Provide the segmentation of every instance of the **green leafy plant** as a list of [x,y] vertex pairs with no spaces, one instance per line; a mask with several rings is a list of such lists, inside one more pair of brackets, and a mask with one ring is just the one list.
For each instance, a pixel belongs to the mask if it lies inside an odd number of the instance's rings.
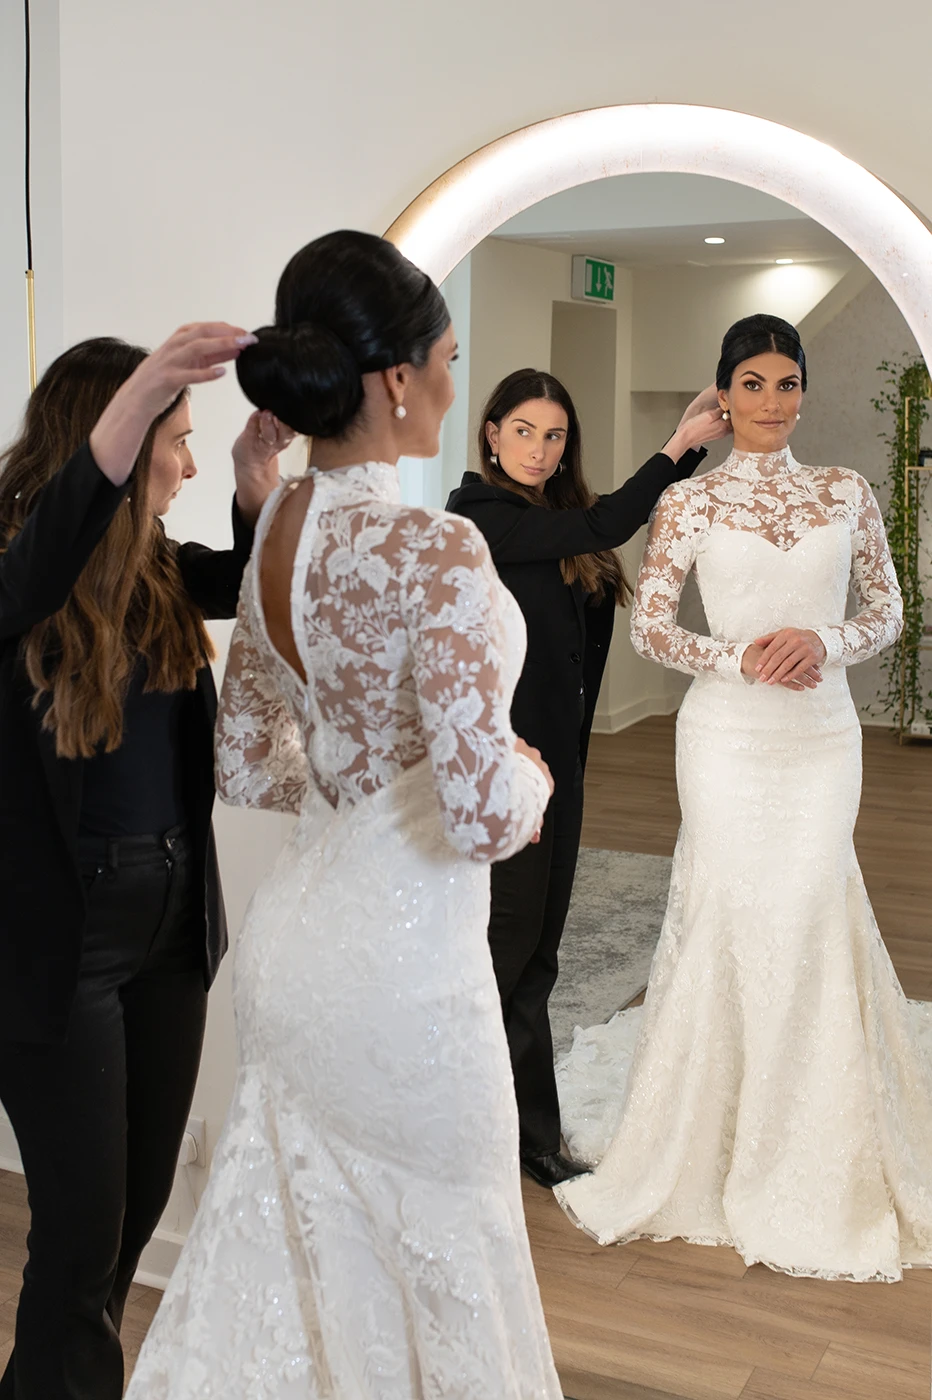
[[929,398],[932,393],[929,371],[922,358],[901,361],[882,361],[877,370],[886,376],[883,389],[871,403],[879,413],[892,416],[889,428],[879,434],[888,447],[888,474],[885,482],[873,485],[889,497],[884,520],[894,565],[903,597],[904,623],[902,635],[881,664],[887,680],[887,691],[881,702],[885,711],[894,713],[901,736],[922,719],[932,732],[932,692],[923,686],[921,645],[924,637],[927,580],[923,576],[920,559],[920,522],[926,515],[924,500],[930,474],[910,471],[907,486],[905,467],[918,465],[924,426],[930,416]]

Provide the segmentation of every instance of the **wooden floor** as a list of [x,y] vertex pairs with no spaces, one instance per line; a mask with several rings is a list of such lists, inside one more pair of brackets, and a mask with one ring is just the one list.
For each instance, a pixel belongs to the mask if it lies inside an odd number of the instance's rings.
[[[577,1400],[904,1400],[930,1400],[930,1328],[932,1324],[932,1271],[908,1272],[902,1284],[850,1284],[791,1278],[758,1266],[748,1269],[734,1251],[669,1242],[600,1247],[570,1225],[550,1193],[524,1182],[529,1231],[556,1361],[567,1394]],[[897,746],[887,731],[870,728],[864,734],[864,789],[856,842],[867,887],[890,953],[908,996],[932,1000],[932,746]],[[671,855],[679,819],[673,759],[673,719],[655,718],[610,737],[594,736],[590,752],[583,842],[588,846]]]
[[[932,1271],[909,1272],[901,1285],[858,1285],[789,1278],[758,1266],[748,1269],[733,1251],[671,1243],[599,1247],[569,1223],[549,1192],[523,1182],[530,1237],[556,1360],[567,1396],[582,1400],[930,1400],[930,1335],[932,1324]],[[909,996],[932,1000],[932,746],[897,747],[886,730],[866,730],[864,794],[856,839],[866,884],[897,971]],[[650,719],[616,736],[594,736],[587,778],[586,846],[671,855],[678,823],[673,760],[673,719]],[[9,1350],[27,1228],[23,1179],[0,1172],[0,1370]],[[138,1285],[132,1290],[124,1331],[129,1371],[160,1295]]]

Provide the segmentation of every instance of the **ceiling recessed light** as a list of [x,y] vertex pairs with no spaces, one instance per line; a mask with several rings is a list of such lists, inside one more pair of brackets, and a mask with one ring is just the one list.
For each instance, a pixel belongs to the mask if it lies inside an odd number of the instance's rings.
[[794,259],[790,258],[779,258],[775,260],[777,265],[790,265],[794,263]]
[[725,238],[718,236],[711,236],[704,239],[704,243],[711,245],[720,245],[725,243]]

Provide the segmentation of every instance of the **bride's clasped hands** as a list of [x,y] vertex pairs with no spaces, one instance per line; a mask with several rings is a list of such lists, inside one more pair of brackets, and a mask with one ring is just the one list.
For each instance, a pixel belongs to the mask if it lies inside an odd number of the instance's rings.
[[826,652],[824,644],[816,632],[788,627],[758,638],[744,650],[741,660],[741,672],[747,679],[765,684],[780,684],[789,690],[800,691],[815,688],[822,680],[821,666],[825,660]]

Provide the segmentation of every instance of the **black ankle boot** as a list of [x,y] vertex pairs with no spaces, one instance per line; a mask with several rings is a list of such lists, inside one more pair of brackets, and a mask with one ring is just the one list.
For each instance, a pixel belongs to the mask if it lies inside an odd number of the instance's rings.
[[540,1185],[550,1188],[575,1177],[589,1173],[590,1169],[574,1162],[559,1152],[538,1156],[520,1155],[521,1168]]

